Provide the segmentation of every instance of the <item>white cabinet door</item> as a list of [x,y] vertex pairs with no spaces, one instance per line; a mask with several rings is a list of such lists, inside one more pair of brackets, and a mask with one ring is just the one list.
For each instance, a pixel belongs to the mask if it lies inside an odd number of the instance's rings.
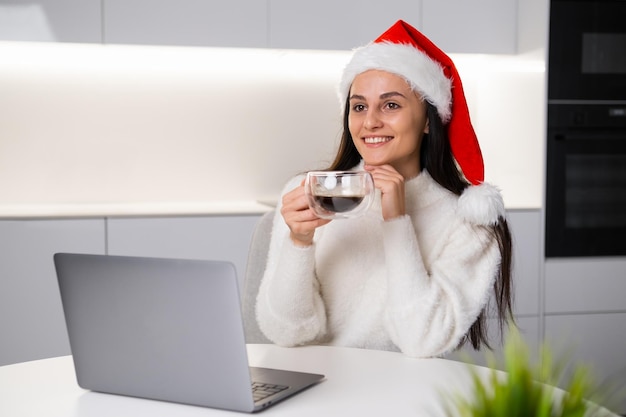
[[0,365],[70,354],[69,345],[53,261],[53,254],[57,252],[73,252],[103,254],[105,249],[104,230],[104,220],[92,219],[88,220],[48,220],[0,221]]
[[540,243],[542,238],[541,221],[541,210],[512,210],[507,212],[508,219],[513,241],[513,269],[514,291],[514,311],[516,315],[539,315],[540,280],[543,260],[541,250],[542,246]]
[[101,0],[48,0],[44,1],[0,1],[0,40],[34,41],[41,42],[53,41],[68,42],[81,42],[98,43],[102,42],[101,9]]
[[269,3],[270,39],[269,47],[276,48],[348,50],[364,45],[373,40],[400,18],[416,26],[420,20],[420,1],[390,0],[385,1],[375,0],[346,1],[322,0],[303,2],[288,0],[271,0]]
[[258,0],[104,0],[104,43],[199,46],[244,47],[267,47],[267,1]]
[[[622,313],[608,314],[569,315],[547,316],[545,320],[545,329],[546,341],[556,353],[555,357],[568,359],[571,364],[581,363],[590,368],[598,382],[603,382],[611,378],[623,388],[626,384],[626,312]],[[612,410],[620,414],[626,414],[626,398],[622,398],[616,409]]]
[[373,40],[397,20],[401,19],[416,27],[447,53],[498,53],[514,54],[517,49],[517,0],[482,0],[469,2],[464,0],[423,0],[419,1],[401,0],[394,0],[383,2],[373,0],[336,2],[331,0],[322,0],[308,3],[294,2],[290,0],[271,0],[269,12],[270,47],[281,48],[336,49],[351,49],[365,44]]
[[563,258],[547,259],[545,269],[545,306],[546,313],[600,312],[626,312],[626,263],[626,257],[607,257],[605,258]]
[[477,0],[473,1],[461,0],[422,0],[423,4],[422,10],[423,18],[421,27],[424,33],[445,52],[452,53],[481,53],[514,54],[517,50],[517,0]]
[[107,231],[108,253],[112,255],[122,255],[197,259],[224,260],[232,262],[236,266],[241,290],[247,261],[247,257],[252,234],[260,215],[241,216],[176,217],[142,218],[116,218],[107,220]]

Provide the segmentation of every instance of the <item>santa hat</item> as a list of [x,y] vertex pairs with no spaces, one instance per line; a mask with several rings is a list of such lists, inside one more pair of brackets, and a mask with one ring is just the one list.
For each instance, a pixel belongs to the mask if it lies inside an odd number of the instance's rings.
[[356,50],[344,70],[338,92],[344,109],[352,82],[357,75],[371,69],[381,70],[398,75],[406,79],[414,90],[435,107],[447,128],[453,155],[467,180],[476,185],[484,181],[484,169],[482,155],[478,141],[470,120],[469,113],[460,78],[453,61],[426,37],[413,27],[400,20],[373,42]]

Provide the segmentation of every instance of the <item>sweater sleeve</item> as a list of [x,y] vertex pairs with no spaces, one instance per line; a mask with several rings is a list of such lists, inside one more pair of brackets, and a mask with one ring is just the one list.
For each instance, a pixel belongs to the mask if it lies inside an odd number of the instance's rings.
[[[321,337],[326,331],[326,313],[319,289],[319,283],[315,274],[315,244],[305,248],[294,245],[289,236],[289,229],[281,215],[279,202],[274,219],[267,264],[257,296],[256,315],[260,330],[274,343],[285,346],[295,346],[311,342]],[[296,178],[287,184],[283,193],[290,190],[300,183],[301,178]]]
[[388,271],[388,285],[387,306],[385,312],[385,325],[392,341],[407,356],[422,357],[439,356],[456,348],[486,304],[490,289],[499,266],[500,256],[497,243],[486,228],[461,219],[449,226],[450,232],[434,254],[428,270],[424,263],[413,225],[409,215],[383,224],[383,239]]

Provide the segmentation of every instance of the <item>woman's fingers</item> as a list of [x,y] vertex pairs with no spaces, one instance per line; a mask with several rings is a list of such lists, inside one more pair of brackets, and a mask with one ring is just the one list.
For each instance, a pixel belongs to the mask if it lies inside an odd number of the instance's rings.
[[365,169],[371,173],[374,180],[375,187],[381,191],[381,201],[383,218],[387,220],[401,216],[406,214],[405,204],[404,177],[399,173],[390,165],[384,165],[378,166],[366,165]]
[[282,201],[281,213],[286,223],[290,230],[290,235],[295,244],[302,246],[308,246],[312,243],[314,234],[316,228],[328,223],[329,220],[320,219],[310,210],[306,196],[304,192],[304,188],[302,185],[285,194]]

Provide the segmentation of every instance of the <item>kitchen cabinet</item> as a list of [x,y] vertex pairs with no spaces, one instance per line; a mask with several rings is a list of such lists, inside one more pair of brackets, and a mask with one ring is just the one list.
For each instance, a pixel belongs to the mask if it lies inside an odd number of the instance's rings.
[[[622,257],[610,257],[592,258],[559,258],[547,259],[545,265],[545,339],[554,349],[559,357],[565,357],[574,363],[581,362],[590,366],[596,377],[600,381],[613,377],[617,383],[623,386],[626,379],[626,362],[623,355],[626,350],[626,301],[624,297],[626,290],[626,259]],[[615,411],[626,415],[626,398]]]
[[109,255],[123,255],[199,259],[232,261],[236,268],[241,290],[247,261],[248,250],[253,232],[260,215],[239,215],[237,216],[166,217],[144,218],[112,218],[107,220],[107,245]]
[[[595,379],[599,383],[610,381],[610,387],[618,387],[622,389],[622,394],[626,378],[626,362],[624,358],[624,352],[626,352],[626,312],[620,313],[548,315],[545,319],[545,330],[546,340],[553,349],[555,358],[567,360],[569,364],[582,364],[589,367]],[[626,414],[626,398],[621,398],[617,406],[612,410],[622,415]],[[605,388],[604,393],[608,393]]]
[[[517,38],[517,0],[482,0],[471,2],[460,0],[389,0],[385,2],[365,0],[298,2],[286,0],[55,0],[35,3],[0,6],[0,35],[0,39],[39,41],[51,41],[157,45],[315,49],[348,50],[368,43],[399,19],[405,20],[422,31],[444,50],[451,53],[515,53]],[[31,21],[24,26],[21,14]]]
[[269,31],[269,47],[277,48],[349,50],[368,43],[399,19],[403,19],[416,26],[420,20],[420,1],[388,0],[384,2],[377,0],[346,1],[322,0],[311,2],[295,2],[291,0],[270,0],[268,13],[270,22]]
[[[0,220],[0,336],[4,342],[0,346],[0,365],[10,363],[68,354],[69,350],[52,257],[57,252],[107,253],[113,255],[119,255],[228,260],[235,264],[242,288],[251,237],[257,222],[262,214],[131,217],[120,217],[83,219],[17,220]],[[535,231],[538,235],[539,210],[508,212],[511,228],[517,242],[515,256],[521,260],[515,264],[515,274],[520,277],[518,302],[516,308],[520,315],[519,322],[530,343],[535,344],[539,326],[536,314],[537,296],[533,295],[538,283],[538,258]]]
[[53,261],[53,253],[66,252],[142,256],[225,260],[234,262],[241,282],[244,275],[250,241],[259,215],[172,217],[27,220],[0,220],[0,366],[7,364],[69,354],[70,352]]
[[540,296],[540,280],[542,273],[543,259],[539,243],[542,239],[541,220],[541,214],[539,210],[510,210],[506,213],[513,240],[513,257],[514,303],[514,311],[517,316],[537,316],[540,312],[539,302]]
[[398,19],[403,19],[420,30],[445,51],[449,53],[480,53],[515,54],[517,49],[517,0],[482,0],[475,2],[469,2],[462,0],[423,0],[419,1],[401,0],[394,0],[383,3],[375,0],[334,2],[329,0],[307,3],[300,3],[287,0],[271,0],[269,9],[270,23],[270,47],[277,48],[341,49],[348,50],[368,43],[385,30]]
[[0,2],[0,40],[32,41],[41,42],[61,42],[100,43],[102,32],[101,0],[48,0],[44,1],[18,1]]
[[246,47],[267,47],[267,1],[256,0],[103,0],[104,43],[162,45],[195,46]]
[[444,51],[456,53],[479,53],[512,54],[517,52],[517,0],[479,0],[469,2],[465,0],[422,0],[422,24],[420,28],[428,37]]
[[617,311],[626,312],[626,266],[626,257],[610,257],[592,258],[552,258],[546,260],[545,273],[545,306],[546,314],[614,312]]
[[103,219],[73,219],[71,220],[0,220],[0,366],[7,364],[69,354],[69,347],[53,261],[53,253],[61,252],[105,253],[105,232]]

